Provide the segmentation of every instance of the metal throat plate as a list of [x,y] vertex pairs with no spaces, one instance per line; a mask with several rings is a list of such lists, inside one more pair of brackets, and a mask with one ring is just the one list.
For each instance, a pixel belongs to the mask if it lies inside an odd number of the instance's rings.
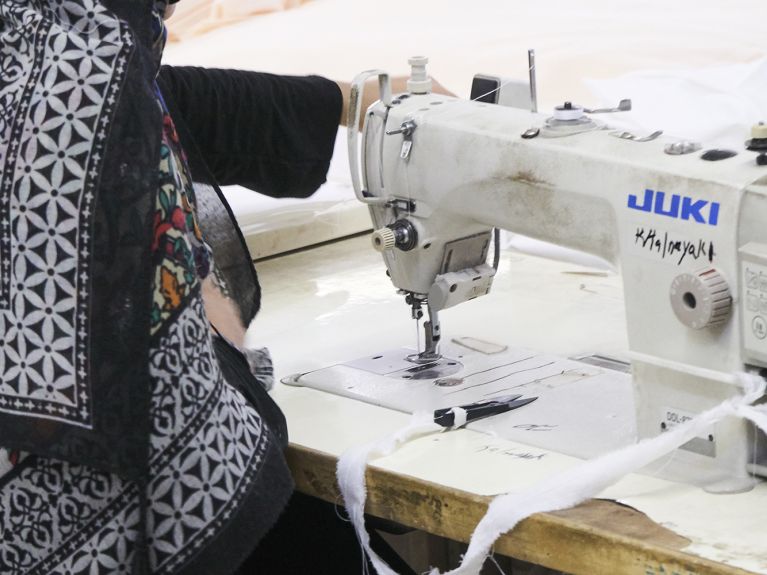
[[361,358],[345,363],[346,366],[389,377],[410,380],[438,379],[452,375],[463,369],[463,364],[458,360],[445,357],[426,363],[416,363],[407,358],[413,353],[407,353],[407,350],[398,349],[384,352],[380,354]]

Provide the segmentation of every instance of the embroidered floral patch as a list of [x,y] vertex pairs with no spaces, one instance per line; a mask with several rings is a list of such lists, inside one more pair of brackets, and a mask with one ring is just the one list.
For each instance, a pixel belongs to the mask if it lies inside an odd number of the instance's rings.
[[152,333],[156,333],[167,319],[184,306],[192,290],[200,280],[208,275],[210,267],[210,252],[202,237],[195,213],[193,187],[187,176],[188,172],[175,128],[169,115],[165,112],[164,116],[159,173],[159,191],[155,205],[153,253],[157,262],[155,269],[152,315]]

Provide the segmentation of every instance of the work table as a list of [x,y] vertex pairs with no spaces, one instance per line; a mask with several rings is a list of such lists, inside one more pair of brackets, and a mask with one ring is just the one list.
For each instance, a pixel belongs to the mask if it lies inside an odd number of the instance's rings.
[[[566,511],[534,515],[498,541],[494,551],[575,574],[648,575],[726,575],[767,574],[767,529],[758,511],[767,508],[767,488],[763,483],[747,494],[710,495],[699,488],[658,479],[650,469],[649,475],[629,475],[588,503]],[[249,332],[249,342],[271,348],[278,379],[392,348],[415,344],[416,328],[403,301],[388,281],[380,255],[372,250],[366,235],[256,263],[263,290],[263,309]],[[420,437],[389,456],[373,461],[368,471],[369,513],[459,541],[467,541],[493,495],[516,490],[577,464],[579,459],[465,429]],[[611,273],[504,251],[492,294],[441,313],[444,337],[467,336],[569,356],[595,352],[625,360],[627,347],[620,278]],[[290,433],[288,459],[299,490],[329,501],[339,501],[334,474],[337,457],[348,448],[383,437],[407,424],[409,415],[331,394],[277,383],[273,395],[287,416]]]

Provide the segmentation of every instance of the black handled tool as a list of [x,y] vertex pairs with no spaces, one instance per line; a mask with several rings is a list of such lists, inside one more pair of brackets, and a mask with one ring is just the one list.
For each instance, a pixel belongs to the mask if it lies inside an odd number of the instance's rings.
[[513,410],[535,401],[538,397],[523,398],[519,395],[509,395],[470,404],[454,407],[438,409],[434,411],[434,422],[444,427],[454,427],[455,423],[455,409],[463,409],[466,413],[466,423],[478,420],[483,418]]

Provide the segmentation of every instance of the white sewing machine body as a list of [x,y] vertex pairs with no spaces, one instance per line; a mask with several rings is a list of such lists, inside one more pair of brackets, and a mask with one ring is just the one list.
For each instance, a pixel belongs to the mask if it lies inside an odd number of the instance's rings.
[[[489,292],[494,270],[486,262],[493,227],[597,255],[619,267],[623,281],[639,437],[651,437],[739,392],[732,373],[767,366],[767,167],[756,166],[755,153],[745,151],[722,161],[703,161],[700,153],[672,156],[663,152],[668,139],[639,142],[618,138],[601,129],[559,137],[521,137],[527,130],[544,126],[547,115],[426,93],[401,95],[388,104],[380,101],[367,110],[363,133],[362,183],[376,229],[409,225],[405,248],[388,246],[383,255],[393,284],[401,291],[427,299],[439,310]],[[749,472],[767,474],[765,442],[755,449],[754,433],[750,425],[734,418],[723,422],[707,437],[697,438],[678,453],[673,462],[709,482],[728,480],[720,488],[734,491],[746,485]],[[410,134],[386,134],[410,123]],[[672,298],[678,310],[694,328],[681,322],[672,306]]]

